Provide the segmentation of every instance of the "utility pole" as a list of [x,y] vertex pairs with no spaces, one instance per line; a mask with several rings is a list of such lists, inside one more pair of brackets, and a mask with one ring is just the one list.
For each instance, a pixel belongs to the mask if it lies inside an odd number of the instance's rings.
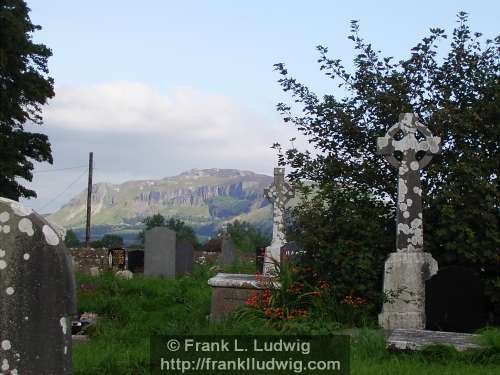
[[92,185],[93,163],[93,152],[89,152],[89,166],[88,181],[87,204],[86,230],[86,237],[85,244],[86,248],[89,248],[90,236],[91,214],[91,203]]

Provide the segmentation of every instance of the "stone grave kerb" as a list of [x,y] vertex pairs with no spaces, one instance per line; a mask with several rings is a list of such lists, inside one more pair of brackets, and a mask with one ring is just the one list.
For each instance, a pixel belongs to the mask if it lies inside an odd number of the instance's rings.
[[270,245],[266,249],[264,263],[264,275],[272,275],[276,272],[275,263],[280,264],[281,260],[281,247],[286,243],[285,232],[285,227],[284,216],[286,203],[295,196],[295,193],[293,187],[285,181],[285,168],[274,168],[274,180],[273,184],[264,190],[265,197],[270,200],[273,205],[273,219],[272,240]]
[[425,281],[437,272],[438,267],[437,263],[430,254],[424,252],[422,204],[422,191],[420,183],[420,171],[429,164],[433,156],[440,153],[440,137],[434,137],[428,128],[420,122],[415,114],[409,113],[399,115],[399,121],[387,131],[386,135],[377,139],[377,150],[392,166],[398,170],[398,194],[396,212],[396,252],[391,253],[385,264],[384,283],[384,293],[390,298],[384,303],[382,312],[379,316],[379,324],[386,329],[425,329]]

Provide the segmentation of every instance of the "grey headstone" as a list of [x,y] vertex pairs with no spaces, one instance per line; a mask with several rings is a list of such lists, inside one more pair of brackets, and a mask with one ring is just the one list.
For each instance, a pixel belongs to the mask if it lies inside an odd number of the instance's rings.
[[384,302],[382,312],[379,316],[379,324],[386,329],[424,329],[426,324],[425,311],[425,281],[437,272],[438,266],[432,255],[423,251],[423,236],[422,193],[420,182],[420,170],[427,166],[434,155],[440,153],[440,137],[434,137],[428,128],[419,122],[417,116],[411,113],[402,113],[399,118],[399,122],[390,128],[386,135],[377,139],[377,150],[392,166],[398,170],[398,194],[396,224],[396,252],[391,253],[385,264],[384,283],[384,293],[389,296],[397,295],[391,300]]
[[155,227],[145,232],[144,276],[155,276],[173,278],[176,276],[176,233],[173,231],[165,227]]
[[0,197],[0,368],[3,374],[68,374],[72,373],[71,350],[71,319],[76,313],[75,281],[70,258],[62,239],[44,218],[16,202]]
[[175,261],[176,267],[176,275],[180,276],[192,273],[194,258],[194,251],[193,246],[190,242],[186,241],[178,241],[176,245]]
[[221,251],[222,263],[224,265],[232,264],[235,260],[236,255],[235,254],[236,247],[229,234],[225,234],[223,237],[222,242],[222,247]]

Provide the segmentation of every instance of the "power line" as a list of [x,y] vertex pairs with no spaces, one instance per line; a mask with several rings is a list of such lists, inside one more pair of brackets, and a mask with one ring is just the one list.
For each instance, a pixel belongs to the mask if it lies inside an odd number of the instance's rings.
[[85,170],[79,177],[66,187],[63,191],[50,201],[44,205],[40,208],[39,209],[40,211],[51,204],[59,198],[65,193],[88,172]]
[[35,174],[41,173],[54,172],[67,170],[83,168],[84,167],[86,167],[86,165],[81,165],[83,166],[78,166],[65,168],[55,169],[51,169],[41,170],[33,172]]

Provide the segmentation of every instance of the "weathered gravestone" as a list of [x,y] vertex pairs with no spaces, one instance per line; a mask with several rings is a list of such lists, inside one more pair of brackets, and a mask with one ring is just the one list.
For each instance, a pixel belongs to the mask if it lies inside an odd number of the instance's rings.
[[191,243],[184,241],[177,241],[175,232],[165,227],[155,227],[145,232],[145,245],[144,276],[157,276],[171,278],[189,273],[191,273],[193,265],[193,247]]
[[176,258],[175,254],[176,250],[176,234],[174,231],[164,227],[155,227],[145,232],[145,249],[144,272],[144,276],[157,276],[173,278],[176,276]]
[[176,246],[176,276],[180,276],[193,273],[192,272],[194,260],[194,251],[193,246],[190,242],[186,241],[177,241]]
[[285,234],[285,226],[284,221],[285,205],[290,199],[294,197],[294,190],[289,184],[285,182],[285,172],[284,168],[274,168],[274,183],[264,191],[265,196],[273,203],[273,223],[272,240],[271,245],[267,247],[264,262],[264,275],[271,275],[276,273],[275,266],[275,262],[279,264],[280,262],[280,248],[286,243]]
[[0,198],[0,368],[2,374],[68,374],[72,373],[71,356],[71,317],[76,314],[75,284],[71,261],[63,242],[48,222],[38,214],[9,199]]
[[420,171],[429,164],[433,156],[440,152],[440,138],[433,136],[427,127],[420,123],[415,115],[410,113],[400,114],[399,122],[390,128],[385,136],[377,138],[377,145],[378,151],[393,167],[398,169],[398,195],[396,223],[397,227],[396,241],[397,252],[391,253],[385,264],[384,285],[384,293],[391,298],[384,303],[382,312],[379,316],[379,324],[386,329],[424,329],[426,324],[425,313],[425,281],[437,272],[438,268],[437,262],[433,259],[430,253],[425,253],[423,248],[422,203],[421,197],[422,191],[420,184]]
[[485,326],[486,316],[484,306],[484,296],[482,291],[481,280],[478,273],[473,270],[460,266],[452,266],[441,269],[439,272],[426,282],[426,307],[427,329],[434,330],[456,332],[473,332]]
[[222,264],[225,265],[232,264],[235,260],[235,252],[236,248],[235,245],[230,236],[229,233],[225,232],[222,238],[221,254],[222,260]]

